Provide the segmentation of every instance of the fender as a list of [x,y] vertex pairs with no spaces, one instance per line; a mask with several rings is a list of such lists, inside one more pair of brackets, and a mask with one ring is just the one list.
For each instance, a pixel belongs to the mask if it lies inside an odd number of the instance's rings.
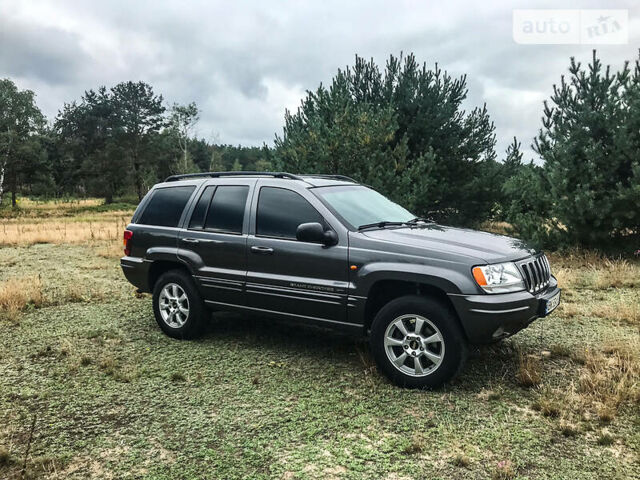
[[183,263],[188,267],[192,274],[199,271],[206,266],[201,256],[194,251],[189,249],[176,249],[176,255],[180,262]]
[[460,294],[474,287],[470,278],[458,271],[441,266],[392,262],[376,262],[365,265],[359,269],[357,276],[353,280],[354,294],[366,298],[372,286],[377,282],[383,280],[396,280],[414,282],[428,285],[438,288],[448,294]]
[[174,247],[152,247],[147,250],[145,254],[144,262],[149,264],[149,268],[154,262],[169,262],[182,264],[188,269],[189,273],[193,275],[194,273],[192,266],[178,255],[178,248]]
[[158,247],[153,247],[146,250],[144,259],[147,261],[171,261],[175,262],[179,260],[178,255],[178,249],[175,247],[169,247],[162,246]]

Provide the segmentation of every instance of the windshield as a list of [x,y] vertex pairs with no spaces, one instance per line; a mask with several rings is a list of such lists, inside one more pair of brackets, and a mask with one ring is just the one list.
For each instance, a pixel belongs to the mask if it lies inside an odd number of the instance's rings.
[[399,205],[393,202],[374,190],[360,185],[334,186],[315,188],[311,190],[317,195],[339,216],[354,229],[362,225],[370,224],[387,221],[392,222],[405,222],[415,219],[414,215]]

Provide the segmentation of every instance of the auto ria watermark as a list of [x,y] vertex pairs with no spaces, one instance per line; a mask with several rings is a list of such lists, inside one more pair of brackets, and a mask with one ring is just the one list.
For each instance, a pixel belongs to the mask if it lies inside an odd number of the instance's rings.
[[515,42],[521,44],[610,44],[628,44],[628,10],[624,9],[608,10],[588,9],[584,10],[572,9],[528,9],[528,10],[513,10],[513,37]]

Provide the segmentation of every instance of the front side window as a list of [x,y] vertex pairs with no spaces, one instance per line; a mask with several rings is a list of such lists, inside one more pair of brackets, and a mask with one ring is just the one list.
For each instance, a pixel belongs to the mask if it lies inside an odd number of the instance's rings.
[[317,222],[325,225],[324,219],[310,203],[297,193],[287,189],[272,187],[262,187],[259,194],[257,213],[256,234],[262,236],[295,239],[297,228],[301,223]]
[[249,190],[249,186],[218,186],[213,195],[206,217],[204,228],[207,230],[241,234],[242,230],[246,203]]
[[178,186],[174,187],[160,188],[155,190],[138,223],[148,225],[152,225],[170,227],[177,227],[183,211],[195,188],[194,186]]
[[315,188],[310,190],[315,194],[354,229],[360,226],[386,221],[399,222],[404,222],[414,219],[414,215],[401,206],[395,203],[376,191],[360,185],[350,185],[346,186],[332,186]]

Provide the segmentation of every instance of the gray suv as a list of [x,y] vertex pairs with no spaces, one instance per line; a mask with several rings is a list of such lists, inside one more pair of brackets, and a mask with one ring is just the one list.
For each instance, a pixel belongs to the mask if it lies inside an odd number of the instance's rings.
[[517,239],[478,231],[447,227],[419,218],[381,194],[347,177],[332,175],[299,175],[265,172],[214,172],[174,176],[153,187],[138,207],[124,233],[125,256],[120,260],[125,277],[141,291],[153,293],[153,307],[158,326],[174,339],[196,337],[211,310],[251,312],[304,324],[315,324],[369,336],[371,350],[380,369],[397,385],[431,389],[448,381],[462,369],[469,344],[492,343],[520,331],[537,318],[548,315],[559,304],[560,292],[545,255],[533,250]]

